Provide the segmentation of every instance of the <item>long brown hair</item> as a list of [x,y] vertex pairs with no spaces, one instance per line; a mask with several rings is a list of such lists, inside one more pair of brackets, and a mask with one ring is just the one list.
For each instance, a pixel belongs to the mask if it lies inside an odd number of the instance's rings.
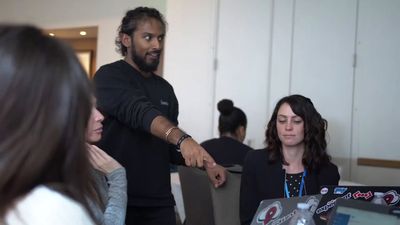
[[288,164],[283,157],[282,148],[282,144],[278,136],[276,124],[278,111],[283,104],[287,103],[295,114],[303,119],[304,123],[304,139],[305,151],[303,157],[303,164],[310,170],[318,170],[320,166],[329,162],[330,162],[330,156],[328,155],[326,150],[327,144],[325,137],[328,124],[326,121],[315,108],[311,100],[308,98],[301,95],[291,95],[280,99],[276,105],[266,130],[266,140],[268,156],[270,162],[274,162],[277,160],[281,160],[283,164]]
[[87,77],[72,49],[56,39],[45,35],[37,28],[25,25],[0,25],[0,158],[0,222],[18,198],[23,196],[39,185],[47,185],[55,187],[69,197],[82,204],[94,219],[88,203],[92,196],[88,180],[90,168],[85,145],[85,131],[91,110],[91,87]]

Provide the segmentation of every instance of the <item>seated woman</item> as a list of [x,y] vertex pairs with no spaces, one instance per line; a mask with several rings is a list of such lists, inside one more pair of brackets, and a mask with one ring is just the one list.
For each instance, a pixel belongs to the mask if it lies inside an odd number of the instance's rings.
[[212,156],[217,163],[223,166],[228,166],[236,164],[239,165],[243,165],[243,163],[245,156],[249,150],[253,150],[252,148],[242,143],[244,141],[246,134],[247,119],[245,113],[240,109],[234,106],[233,101],[226,99],[224,99],[219,102],[217,106],[220,113],[219,120],[218,129],[220,134],[220,138],[208,140],[201,144],[204,149]]
[[281,99],[277,104],[269,121],[266,133],[266,139],[267,147],[261,150],[249,152],[246,157],[243,169],[241,184],[240,201],[240,216],[242,224],[250,224],[253,217],[261,201],[265,199],[282,198],[287,198],[308,195],[318,194],[320,185],[337,185],[340,178],[337,166],[332,163],[326,149],[327,145],[325,137],[327,126],[327,122],[316,110],[310,99],[300,95],[291,95]]
[[95,197],[92,188],[88,182],[91,178],[91,167],[88,157],[86,142],[86,129],[92,106],[91,98],[92,94],[90,84],[85,72],[72,49],[54,38],[48,36],[35,27],[14,25],[0,25],[0,141],[0,224],[15,225],[93,225],[96,220],[89,204],[89,200]]
[[[95,145],[87,144],[88,147],[90,160],[95,170],[94,172],[95,180],[93,189],[97,191],[98,196],[97,201],[93,202],[93,210],[97,219],[101,222],[102,225],[123,225],[125,222],[125,218],[127,203],[127,182],[125,169],[114,159]],[[88,143],[93,143],[97,142],[101,139],[102,131],[102,122],[104,119],[103,115],[97,110],[94,103],[92,107],[92,112],[88,124],[86,137]]]

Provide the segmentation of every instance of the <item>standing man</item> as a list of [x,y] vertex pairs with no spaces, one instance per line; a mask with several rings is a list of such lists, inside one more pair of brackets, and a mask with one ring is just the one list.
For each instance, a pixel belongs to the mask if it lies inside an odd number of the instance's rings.
[[195,141],[178,127],[178,103],[172,87],[166,80],[154,74],[158,66],[161,53],[163,49],[166,29],[166,23],[163,17],[155,8],[139,7],[127,12],[119,28],[119,34],[116,43],[124,59],[102,66],[96,73],[94,78],[97,89],[99,109],[105,114],[103,137],[99,145],[122,164],[127,169],[128,189],[128,203],[126,219],[126,224],[145,225],[175,225],[174,199],[171,192],[169,168],[169,163],[180,164],[195,167],[204,167],[215,186],[220,186],[225,180],[224,170],[220,166],[216,165],[213,158]]

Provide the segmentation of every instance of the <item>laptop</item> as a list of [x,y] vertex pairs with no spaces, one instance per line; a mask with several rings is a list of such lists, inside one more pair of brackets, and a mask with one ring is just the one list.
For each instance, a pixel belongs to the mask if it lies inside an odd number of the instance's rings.
[[350,200],[340,198],[336,200],[336,204],[331,213],[327,225],[386,225],[397,225],[399,221],[399,214],[395,215],[392,214],[394,206],[377,205],[366,201]]
[[317,225],[323,225],[327,223],[327,219],[330,213],[335,205],[336,200],[341,198],[345,199],[349,199],[367,201],[371,201],[374,196],[374,192],[381,192],[385,193],[384,198],[387,204],[386,205],[400,207],[400,186],[343,186],[327,185],[325,186],[321,186],[320,192],[322,197],[314,215],[314,220]]
[[271,199],[261,201],[261,202],[252,221],[251,225],[283,225],[288,224],[290,219],[294,214],[297,207],[297,203],[303,202],[310,204],[310,212],[314,213],[322,196],[320,195],[311,195],[307,196],[287,198]]

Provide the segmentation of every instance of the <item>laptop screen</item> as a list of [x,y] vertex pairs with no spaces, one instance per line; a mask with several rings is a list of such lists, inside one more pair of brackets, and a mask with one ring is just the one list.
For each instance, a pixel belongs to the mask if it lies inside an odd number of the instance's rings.
[[368,211],[364,210],[346,207],[338,206],[336,213],[331,219],[332,221],[331,225],[397,225],[397,217],[392,215],[373,212]]
[[399,221],[397,216],[389,214],[391,211],[391,207],[387,206],[377,205],[367,202],[355,200],[350,200],[338,199],[337,204],[333,210],[330,216],[329,220],[328,225],[387,225],[396,225]]

